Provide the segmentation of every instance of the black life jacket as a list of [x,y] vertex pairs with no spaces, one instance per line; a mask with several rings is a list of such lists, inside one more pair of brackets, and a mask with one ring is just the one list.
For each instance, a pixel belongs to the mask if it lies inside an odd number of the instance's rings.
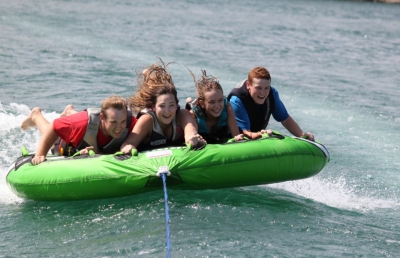
[[243,104],[246,110],[249,117],[250,123],[250,132],[257,132],[267,127],[270,117],[275,107],[275,102],[272,90],[271,88],[268,96],[262,105],[256,104],[253,99],[250,95],[246,85],[247,80],[244,80],[237,85],[230,93],[228,96],[228,101],[233,96],[237,96]]
[[97,136],[100,123],[100,118],[101,108],[89,108],[85,110],[88,112],[88,125],[84,136],[82,140],[79,145],[75,147],[70,144],[68,145],[59,137],[51,150],[51,154],[62,156],[71,156],[80,150],[90,146],[93,146],[96,152],[99,152],[107,154],[112,154],[120,150],[121,145],[125,140],[130,132],[129,133],[130,126],[132,122],[132,114],[131,110],[127,110],[127,120],[126,127],[119,138],[114,138],[106,145],[101,148],[98,147],[97,140]]
[[158,122],[156,115],[153,111],[147,109],[143,110],[138,115],[138,119],[142,115],[147,114],[151,116],[153,121],[153,130],[150,139],[147,143],[141,143],[138,148],[139,151],[151,150],[152,149],[173,146],[183,146],[184,140],[183,133],[179,131],[176,119],[176,117],[179,111],[179,107],[176,113],[176,115],[172,123],[172,137],[168,138],[164,135],[161,127]]

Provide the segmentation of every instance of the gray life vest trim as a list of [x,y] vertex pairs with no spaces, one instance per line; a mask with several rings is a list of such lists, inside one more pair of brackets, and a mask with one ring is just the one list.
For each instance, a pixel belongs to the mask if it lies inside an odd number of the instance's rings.
[[[152,111],[146,110],[142,110],[142,113],[147,114],[151,116],[153,121],[153,131],[158,133],[159,134],[164,136],[165,137],[166,137],[163,132],[161,127],[158,122],[157,118],[154,112]],[[175,141],[177,136],[176,135],[176,124],[177,126],[176,120],[176,116],[175,116],[173,121],[172,122],[172,127],[173,125],[172,131],[172,135],[171,140],[174,141]]]
[[244,81],[243,79],[243,81],[238,83],[235,87],[236,88],[240,88],[245,85],[245,84],[247,80],[246,78]]
[[100,122],[100,118],[99,114],[101,113],[101,108],[89,108],[87,109],[88,115],[88,124],[86,132],[83,139],[89,146],[93,146],[96,152],[98,152],[97,137]]

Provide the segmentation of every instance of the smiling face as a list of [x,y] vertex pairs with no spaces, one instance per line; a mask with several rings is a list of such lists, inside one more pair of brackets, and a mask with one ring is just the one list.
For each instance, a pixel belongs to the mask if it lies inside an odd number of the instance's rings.
[[157,97],[156,103],[153,109],[159,122],[160,126],[167,125],[171,124],[176,114],[177,108],[177,104],[176,99],[174,95],[170,93],[166,94],[164,94]]
[[203,92],[204,100],[199,100],[199,102],[200,106],[204,109],[207,116],[208,117],[214,117],[216,118],[220,116],[222,111],[224,107],[224,101],[223,94],[222,90],[216,89],[212,89],[214,90]]
[[246,83],[247,88],[249,91],[250,96],[252,97],[256,104],[263,104],[266,98],[267,98],[270,91],[271,84],[271,80],[263,79],[253,78],[250,84],[248,80]]
[[119,138],[126,127],[127,123],[127,111],[126,109],[120,110],[112,108],[110,108],[106,110],[104,116],[101,112],[100,116],[102,127],[102,131],[105,136],[110,136],[113,138]]

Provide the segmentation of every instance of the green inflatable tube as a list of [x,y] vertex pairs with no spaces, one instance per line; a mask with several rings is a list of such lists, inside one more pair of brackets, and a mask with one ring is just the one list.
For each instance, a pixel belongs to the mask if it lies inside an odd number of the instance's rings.
[[220,144],[210,144],[200,150],[193,150],[187,147],[174,147],[138,153],[137,155],[88,155],[72,157],[48,156],[46,161],[34,167],[30,162],[33,155],[27,154],[18,158],[10,167],[6,178],[7,184],[14,193],[20,197],[28,199],[49,201],[60,200],[75,200],[105,198],[125,196],[153,190],[161,189],[163,185],[161,178],[157,175],[159,171],[168,171],[167,182],[168,189],[201,189],[235,187],[275,183],[306,178],[317,174],[326,166],[330,158],[328,151],[322,144],[301,138],[285,136],[278,133],[272,138],[265,135],[261,139],[249,141]]

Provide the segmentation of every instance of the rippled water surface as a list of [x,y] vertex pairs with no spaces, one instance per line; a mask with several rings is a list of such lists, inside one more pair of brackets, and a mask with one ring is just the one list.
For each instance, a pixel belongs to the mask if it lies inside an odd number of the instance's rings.
[[[19,148],[26,145],[31,152],[37,147],[40,136],[37,130],[22,131],[18,126],[34,106],[42,107],[45,117],[50,120],[57,118],[67,103],[79,109],[98,105],[103,98],[113,94],[128,96],[133,94],[137,72],[160,57],[167,62],[177,62],[170,68],[182,102],[189,96],[195,96],[194,85],[187,68],[200,75],[200,68],[219,78],[226,94],[240,81],[244,79],[251,68],[258,65],[266,66],[272,74],[272,84],[278,91],[289,112],[305,131],[311,131],[330,151],[331,161],[321,173],[309,179],[270,185],[199,191],[168,190],[171,227],[171,256],[180,257],[396,257],[400,248],[399,170],[400,90],[400,6],[367,2],[312,0],[250,1],[148,1],[104,0],[94,1],[56,0],[32,1],[0,1],[0,257],[120,257],[127,256],[166,257],[164,204],[162,191],[112,199],[69,202],[37,202],[18,199],[7,187],[5,180],[7,168],[19,154]],[[289,134],[279,123],[271,122],[270,128]]]

